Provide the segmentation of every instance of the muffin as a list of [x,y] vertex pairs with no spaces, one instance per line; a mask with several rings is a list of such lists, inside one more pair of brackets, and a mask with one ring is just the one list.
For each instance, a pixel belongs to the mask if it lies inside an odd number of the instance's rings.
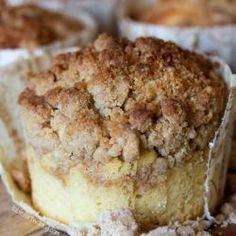
[[51,44],[53,42],[65,40],[69,35],[77,33],[83,28],[81,24],[58,13],[49,11],[38,7],[33,5],[20,5],[22,6],[10,7],[6,7],[1,11],[0,18],[0,49],[9,48],[13,49],[18,48],[34,48]]
[[[176,221],[182,221],[195,218],[203,215],[206,195],[205,185],[207,178],[210,144],[220,124],[226,103],[227,89],[226,84],[217,71],[217,66],[201,55],[180,48],[173,43],[151,38],[140,38],[132,42],[126,39],[114,39],[104,33],[92,44],[77,52],[61,55],[56,58],[53,65],[48,71],[30,76],[28,88],[23,91],[19,98],[21,117],[26,138],[27,157],[32,189],[32,197],[35,208],[44,215],[67,224],[72,222],[89,223],[95,222],[97,214],[106,210],[129,208],[143,229],[148,229],[157,224],[161,225]],[[221,199],[215,191],[211,199],[210,210],[214,210]]]
[[211,26],[215,25],[236,24],[236,16],[235,12],[236,8],[236,1],[216,0],[202,0],[198,1],[194,0],[182,0],[178,1],[174,0],[169,0],[165,1],[161,0],[160,1],[156,1],[156,5],[150,9],[147,10],[142,14],[138,17],[139,20],[145,22],[171,26]]
[[165,40],[170,40],[188,49],[201,51],[211,55],[217,56],[223,59],[226,63],[230,65],[233,71],[236,71],[236,62],[235,58],[236,48],[236,1],[216,0],[202,0],[198,1],[192,0],[182,0],[178,1],[174,0],[160,1],[129,0],[120,4],[118,25],[121,36],[127,37],[132,40],[141,36],[153,36],[161,38]]

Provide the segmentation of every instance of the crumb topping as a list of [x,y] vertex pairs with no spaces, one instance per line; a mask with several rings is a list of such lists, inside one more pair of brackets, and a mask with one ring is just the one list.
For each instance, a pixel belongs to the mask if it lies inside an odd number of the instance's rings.
[[161,0],[156,2],[152,8],[146,10],[144,13],[137,17],[140,20],[145,22],[161,24],[170,25],[180,25],[191,26],[195,25],[206,26],[218,25],[231,24],[235,24],[236,22],[235,9],[236,11],[236,1],[220,0],[214,1],[216,0],[182,0],[178,1],[174,0],[169,0],[165,1]]
[[[49,11],[38,7],[33,5],[23,5],[12,7],[5,5],[3,0],[0,4],[1,11],[0,12],[0,48],[18,48],[25,47],[30,48],[43,45],[47,45],[56,41],[62,40],[69,36],[70,34],[75,33],[81,30],[81,25],[77,22],[58,13]],[[2,4],[5,7],[1,8]]]
[[168,168],[165,160],[170,159],[175,163],[180,164],[189,159],[195,151],[205,150],[218,127],[223,110],[226,91],[226,87],[223,80],[216,72],[216,66],[202,56],[180,48],[173,43],[151,38],[139,38],[133,42],[126,39],[115,39],[103,33],[93,44],[84,48],[77,52],[58,56],[49,70],[29,77],[29,87],[20,95],[19,102],[22,109],[22,118],[25,128],[28,141],[41,153],[53,152],[60,149],[63,153],[63,157],[84,160],[95,160],[103,162],[115,157],[128,162],[138,160],[143,150],[155,151],[160,159],[159,165],[154,168],[161,172],[163,168]]

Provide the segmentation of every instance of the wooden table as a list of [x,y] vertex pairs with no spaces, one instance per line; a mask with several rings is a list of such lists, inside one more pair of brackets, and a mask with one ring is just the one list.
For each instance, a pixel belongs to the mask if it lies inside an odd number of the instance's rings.
[[[17,208],[16,207],[12,202],[9,195],[6,191],[2,183],[1,178],[0,180],[0,236],[52,236],[54,235],[48,232],[47,232],[38,225],[26,219],[22,216],[18,214],[15,213],[13,209]],[[61,233],[60,233],[59,236],[66,235]]]
[[15,236],[19,235],[19,229],[22,235],[35,235],[34,232],[37,232],[40,228],[29,221],[18,215],[17,216],[13,210],[12,211],[13,204],[3,185],[1,180],[0,187],[0,235],[3,236],[7,236],[7,235],[11,236]]

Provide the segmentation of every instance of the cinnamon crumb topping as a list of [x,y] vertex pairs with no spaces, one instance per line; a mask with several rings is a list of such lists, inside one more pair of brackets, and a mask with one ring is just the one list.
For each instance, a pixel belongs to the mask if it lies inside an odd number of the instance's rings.
[[22,116],[28,140],[35,148],[42,153],[53,152],[60,149],[63,153],[64,158],[74,157],[75,159],[88,160],[94,159],[103,162],[115,157],[131,162],[138,159],[142,150],[154,150],[161,159],[159,164],[167,168],[165,161],[171,159],[180,164],[190,158],[194,152],[206,149],[219,124],[224,107],[224,101],[226,93],[226,87],[222,78],[217,74],[215,65],[202,56],[180,48],[173,43],[151,38],[139,38],[133,42],[123,39],[115,39],[103,33],[93,44],[84,48],[77,52],[63,55],[56,58],[52,67],[46,72],[31,76],[29,80],[29,87],[21,95],[19,99],[22,110]]

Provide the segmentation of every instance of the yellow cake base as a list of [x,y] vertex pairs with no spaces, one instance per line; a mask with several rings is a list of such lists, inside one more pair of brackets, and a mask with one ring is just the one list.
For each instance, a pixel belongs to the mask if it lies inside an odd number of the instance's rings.
[[[44,215],[55,219],[65,223],[76,222],[86,223],[95,222],[98,213],[109,209],[127,208],[131,209],[138,223],[145,229],[151,228],[156,224],[162,225],[178,220],[183,221],[187,219],[193,219],[204,214],[204,201],[206,173],[206,166],[207,152],[203,155],[197,155],[193,157],[181,167],[175,167],[156,177],[156,183],[155,187],[150,188],[142,194],[136,192],[135,183],[131,181],[130,186],[133,186],[130,191],[125,191],[121,185],[117,184],[107,186],[91,182],[76,166],[70,169],[68,175],[63,176],[64,181],[51,173],[45,167],[45,162],[42,166],[42,160],[50,158],[46,156],[37,157],[32,147],[28,147],[28,158],[29,170],[32,182],[32,196],[35,207]],[[107,178],[115,178],[134,171],[150,163],[156,159],[155,154],[149,152],[143,154],[135,164],[131,165],[116,159],[115,160],[103,165]]]

